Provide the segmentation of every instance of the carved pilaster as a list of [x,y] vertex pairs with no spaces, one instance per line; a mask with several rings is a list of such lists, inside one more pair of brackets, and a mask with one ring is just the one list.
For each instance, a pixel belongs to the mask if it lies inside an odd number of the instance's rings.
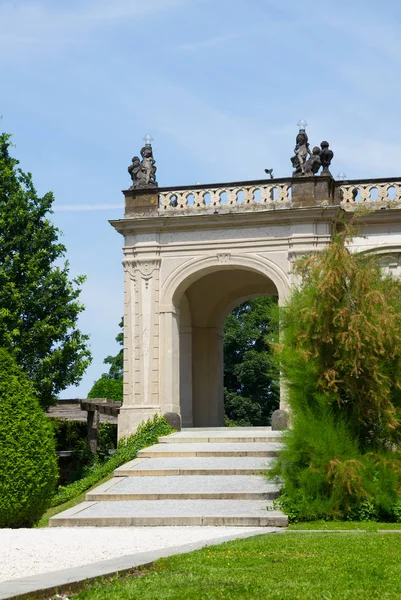
[[159,281],[160,258],[155,257],[143,258],[131,257],[127,251],[126,257],[123,261],[125,273],[125,312],[124,355],[125,359],[124,378],[124,404],[145,406],[154,412],[158,412],[159,398]]

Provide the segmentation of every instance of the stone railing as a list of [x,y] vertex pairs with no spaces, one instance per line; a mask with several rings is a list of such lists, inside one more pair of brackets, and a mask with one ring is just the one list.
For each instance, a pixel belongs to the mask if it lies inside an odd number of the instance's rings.
[[401,206],[401,180],[399,179],[387,179],[365,180],[341,182],[336,183],[337,192],[336,196],[338,197],[340,205],[346,210],[351,211],[355,210],[359,207],[364,206],[371,209],[396,208]]
[[205,208],[222,207],[244,207],[255,208],[262,207],[267,208],[273,205],[289,205],[291,201],[291,181],[287,180],[263,181],[254,182],[223,184],[208,186],[195,186],[188,188],[164,189],[159,192],[159,210],[164,211],[200,210]]
[[401,208],[401,178],[336,181],[331,177],[315,177],[256,180],[251,181],[188,186],[128,190],[124,191],[126,200],[125,207],[125,217],[147,217],[151,215],[160,216],[166,215],[173,216],[235,212],[315,207],[320,206],[340,206],[347,212],[355,211],[358,207],[365,206],[371,210]]

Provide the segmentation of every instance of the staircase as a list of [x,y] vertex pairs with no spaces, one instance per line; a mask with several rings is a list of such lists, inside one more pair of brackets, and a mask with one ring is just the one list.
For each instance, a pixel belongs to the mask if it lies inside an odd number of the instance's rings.
[[266,427],[256,428],[228,428],[188,429],[160,438],[158,444],[140,451],[136,459],[115,470],[113,478],[87,494],[86,501],[51,518],[49,526],[233,526],[268,527],[286,526],[289,520],[281,511],[272,509],[272,500],[278,496],[278,486],[268,483],[262,475],[280,447],[281,433]]

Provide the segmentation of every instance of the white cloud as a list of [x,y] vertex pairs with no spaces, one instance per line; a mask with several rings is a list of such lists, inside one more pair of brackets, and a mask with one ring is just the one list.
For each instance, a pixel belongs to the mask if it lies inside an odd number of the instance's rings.
[[136,24],[138,19],[151,17],[157,13],[170,10],[188,2],[188,0],[119,0],[83,1],[74,9],[63,8],[57,7],[57,3],[48,4],[38,1],[21,0],[17,2],[6,2],[0,5],[0,49],[11,48],[14,53],[23,50],[19,45],[34,47],[39,47],[54,45],[58,46],[71,43],[86,42],[89,34],[104,26],[110,27],[113,22],[133,19]]

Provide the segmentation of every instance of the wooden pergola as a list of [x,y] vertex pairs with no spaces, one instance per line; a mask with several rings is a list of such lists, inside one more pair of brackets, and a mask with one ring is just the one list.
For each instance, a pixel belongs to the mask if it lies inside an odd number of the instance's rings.
[[97,451],[99,424],[105,421],[116,425],[122,403],[110,400],[106,398],[86,398],[84,399],[65,399],[59,400],[56,406],[50,408],[46,414],[51,418],[58,418],[73,421],[87,421],[88,441],[90,449],[93,453]]

